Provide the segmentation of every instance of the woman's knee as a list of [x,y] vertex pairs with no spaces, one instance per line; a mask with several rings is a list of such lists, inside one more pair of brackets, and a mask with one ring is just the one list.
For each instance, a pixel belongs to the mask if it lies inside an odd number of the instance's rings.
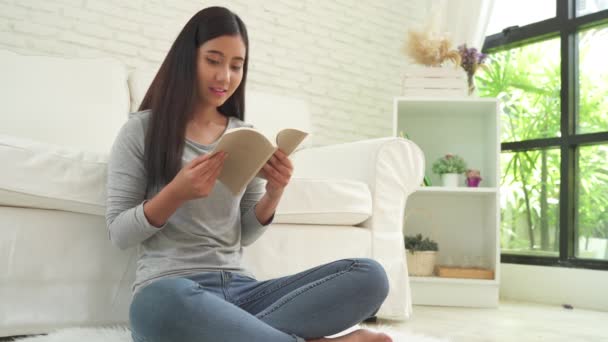
[[139,334],[147,335],[153,333],[154,327],[158,327],[162,326],[166,327],[171,326],[173,321],[179,320],[175,313],[187,313],[190,302],[191,296],[194,292],[203,291],[197,283],[191,280],[183,278],[167,278],[158,280],[141,289],[134,297],[130,307],[129,317],[133,330]]
[[368,258],[360,258],[362,259],[357,259],[358,267],[362,270],[364,275],[360,284],[365,288],[361,290],[368,294],[374,294],[378,301],[383,302],[388,295],[389,289],[390,287],[388,277],[384,268],[380,263],[375,260]]

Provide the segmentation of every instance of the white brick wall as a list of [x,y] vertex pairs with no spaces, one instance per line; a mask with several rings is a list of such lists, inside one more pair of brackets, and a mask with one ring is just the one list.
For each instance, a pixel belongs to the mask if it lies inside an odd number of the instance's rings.
[[239,0],[227,1],[160,0],[0,0],[0,48],[26,53],[78,56],[112,55],[133,68],[158,68],[175,37],[189,18],[201,8],[212,5],[226,6],[238,14],[245,22],[249,30],[251,50],[248,88],[297,97],[308,101],[313,119],[315,145],[323,145],[391,135],[392,97],[400,93],[400,72],[407,63],[400,50],[408,27],[419,23],[426,12],[424,0],[392,0],[370,1],[342,0]]

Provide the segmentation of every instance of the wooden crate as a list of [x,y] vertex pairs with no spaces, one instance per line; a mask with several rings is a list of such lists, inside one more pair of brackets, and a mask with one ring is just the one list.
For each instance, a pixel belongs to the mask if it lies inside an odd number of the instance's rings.
[[476,268],[451,267],[443,266],[437,266],[436,272],[439,277],[450,278],[456,278],[479,279],[485,279],[494,280],[494,271],[490,269]]
[[432,67],[413,65],[406,68],[402,74],[402,96],[422,96],[445,97],[461,97],[467,95],[467,82],[465,72],[460,68],[454,68],[453,66],[445,67]]

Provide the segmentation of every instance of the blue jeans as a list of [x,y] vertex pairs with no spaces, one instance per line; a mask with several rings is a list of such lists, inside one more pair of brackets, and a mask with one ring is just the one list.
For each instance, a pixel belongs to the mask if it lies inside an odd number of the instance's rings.
[[263,281],[228,271],[205,272],[187,277],[164,278],[151,283],[137,292],[130,306],[130,321],[133,340],[139,342],[263,342],[302,341],[337,334],[375,315],[388,294],[389,286],[385,271],[379,263],[371,259],[360,258],[339,260],[289,276]]

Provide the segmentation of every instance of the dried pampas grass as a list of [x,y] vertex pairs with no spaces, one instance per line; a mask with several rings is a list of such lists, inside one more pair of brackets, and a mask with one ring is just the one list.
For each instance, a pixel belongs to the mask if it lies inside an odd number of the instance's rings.
[[451,48],[452,44],[450,40],[447,37],[434,34],[429,31],[422,31],[410,30],[408,34],[408,38],[402,50],[405,55],[410,57],[417,63],[428,66],[438,67],[443,65],[447,61],[452,61],[457,68],[460,64],[461,58],[459,51]]

